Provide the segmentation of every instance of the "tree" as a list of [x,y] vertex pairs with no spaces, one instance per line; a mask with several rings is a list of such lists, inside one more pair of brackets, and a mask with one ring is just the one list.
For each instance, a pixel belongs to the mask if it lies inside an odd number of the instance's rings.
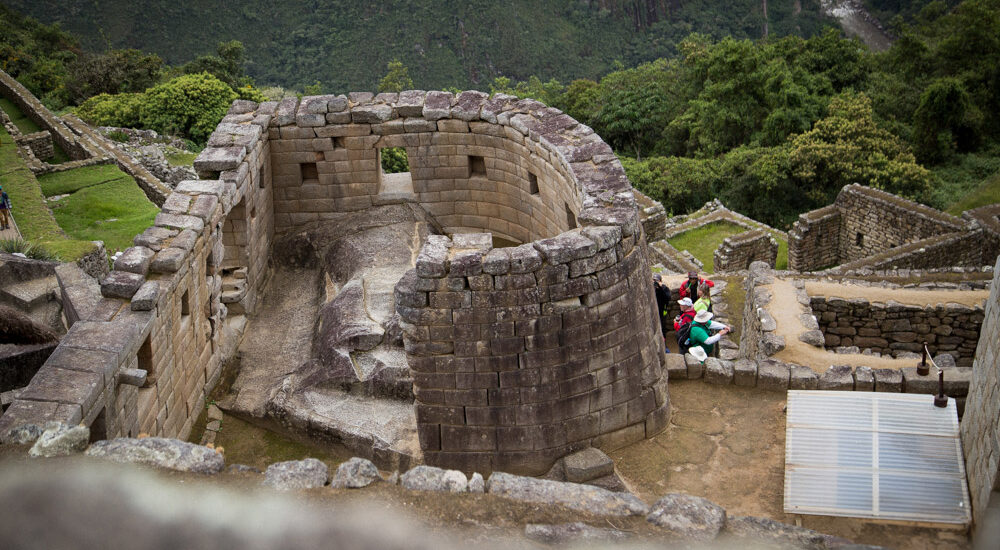
[[380,81],[377,88],[378,92],[399,92],[413,88],[413,81],[408,74],[408,70],[399,59],[394,59],[387,64],[388,72]]
[[179,135],[203,144],[226,113],[230,105],[238,96],[230,87],[209,73],[196,74],[180,76],[148,90],[143,96],[141,122],[144,127],[169,135]]
[[101,94],[115,94],[125,92],[141,92],[154,85],[159,78],[163,62],[161,58],[153,54],[145,54],[138,50],[128,49],[126,50],[113,50],[105,54],[85,55],[78,58],[69,68],[70,76],[67,82],[67,88],[71,101],[78,104],[90,97]]
[[217,56],[208,55],[200,56],[194,60],[185,64],[182,68],[183,74],[198,74],[207,72],[231,87],[234,91],[254,83],[245,73],[246,58],[244,45],[239,41],[233,40],[226,42],[220,42],[217,46]]
[[914,114],[914,131],[913,140],[919,157],[926,163],[937,163],[952,156],[957,149],[959,136],[973,136],[974,132],[966,120],[966,114],[970,107],[969,95],[960,81],[955,78],[941,78],[930,84],[921,96],[919,105]]

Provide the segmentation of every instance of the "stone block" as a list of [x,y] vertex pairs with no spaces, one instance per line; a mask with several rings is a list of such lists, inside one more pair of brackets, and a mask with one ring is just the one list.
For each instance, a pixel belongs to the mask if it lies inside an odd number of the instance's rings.
[[733,383],[734,373],[734,365],[732,361],[722,360],[710,357],[704,362],[705,370],[704,375],[705,381],[709,383],[727,385]]
[[812,368],[798,365],[790,365],[790,372],[789,389],[804,390],[812,390],[817,389],[819,382],[819,376]]
[[785,391],[789,388],[790,372],[789,365],[778,361],[766,360],[758,363],[757,378],[757,387],[764,390],[771,391]]
[[400,116],[407,117],[422,117],[423,113],[424,99],[427,93],[422,90],[406,90],[399,94],[396,104],[396,109]]
[[154,308],[159,297],[160,287],[158,282],[154,281],[145,281],[131,298],[131,306],[132,311],[150,311]]
[[903,374],[900,370],[894,369],[881,368],[873,370],[875,391],[882,392],[902,392],[903,388]]
[[98,372],[88,372],[50,367],[43,367],[38,372],[27,387],[19,395],[19,400],[44,401],[80,405],[83,410],[89,411],[95,404],[104,387],[104,379],[102,374]]
[[581,258],[593,256],[597,251],[597,245],[592,241],[579,232],[568,232],[549,239],[543,239],[533,243],[536,249],[541,252],[547,262],[551,264],[562,264]]
[[426,94],[422,111],[423,118],[434,121],[450,117],[450,112],[453,94],[449,92],[437,91],[431,91]]
[[352,121],[357,124],[375,124],[384,122],[393,118],[393,111],[391,106],[384,104],[367,104],[356,106],[351,109]]
[[688,379],[688,374],[687,365],[683,355],[676,353],[671,353],[665,355],[665,365],[667,374],[670,379]]
[[855,391],[874,391],[875,387],[875,382],[873,370],[869,367],[865,366],[860,366],[855,368],[854,374],[855,382]]
[[471,121],[480,119],[480,111],[483,104],[488,98],[488,94],[476,91],[464,91],[455,98],[454,104],[451,108],[451,117],[463,121]]
[[139,246],[129,248],[120,256],[114,261],[114,269],[118,271],[133,273],[140,275],[145,275],[149,268],[149,264],[154,254],[152,250],[148,248]]
[[108,276],[101,282],[101,293],[104,297],[109,298],[131,299],[138,289],[145,281],[143,275],[122,271],[115,270],[110,272]]
[[193,216],[168,214],[160,212],[155,218],[154,222],[156,226],[179,230],[189,229],[199,234],[203,231],[205,223],[203,219]]
[[772,332],[767,332],[763,334],[761,341],[761,351],[768,356],[772,356],[781,351],[785,348],[785,338]]
[[244,147],[236,146],[229,147],[209,147],[203,150],[194,161],[194,167],[196,171],[203,172],[218,172],[236,169],[241,161],[245,158],[247,151]]
[[687,379],[698,379],[702,377],[704,373],[704,366],[702,362],[689,353],[683,355],[687,369]]
[[181,269],[188,254],[184,249],[170,247],[159,251],[154,257],[150,265],[150,271],[157,273],[172,273]]
[[143,246],[152,250],[155,252],[161,250],[165,241],[179,235],[179,230],[153,226],[148,228],[142,233],[133,239],[133,243],[137,246]]
[[820,378],[819,385],[819,390],[835,390],[854,391],[854,379],[851,366],[841,365],[839,366],[830,366],[827,370]]
[[567,481],[578,483],[584,483],[604,476],[611,475],[614,471],[614,463],[604,452],[592,447],[567,456],[563,460]]
[[536,250],[532,244],[530,243],[508,249],[510,254],[510,271],[513,273],[522,273],[533,272],[542,266],[542,257],[538,250]]
[[734,364],[734,384],[738,386],[752,387],[756,385],[758,370],[757,362],[750,359],[739,359]]

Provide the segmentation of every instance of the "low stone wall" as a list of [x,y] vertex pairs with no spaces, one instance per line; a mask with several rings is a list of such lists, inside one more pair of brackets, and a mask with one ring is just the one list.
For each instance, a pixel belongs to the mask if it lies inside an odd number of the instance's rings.
[[637,189],[633,188],[633,192],[640,211],[640,217],[648,243],[656,241],[666,239],[666,223],[667,217],[665,208],[662,204],[654,200]]
[[945,234],[918,241],[838,266],[827,271],[840,272],[869,268],[875,270],[898,269],[931,269],[946,266],[980,266],[983,260],[984,232],[979,228],[970,231]]
[[76,264],[88,275],[98,280],[100,280],[107,276],[110,270],[107,252],[102,241],[94,241],[95,246],[93,250],[76,261]]
[[873,302],[860,298],[846,300],[835,297],[812,296],[811,307],[825,337],[826,349],[852,346],[886,356],[898,356],[903,352],[921,353],[925,341],[932,354],[948,353],[954,356],[958,366],[967,367],[972,365],[983,320],[983,308],[953,303],[923,306],[901,304],[891,301],[885,303]]
[[771,291],[766,286],[774,282],[773,276],[770,266],[762,262],[753,262],[750,266],[744,284],[747,291],[740,334],[740,357],[755,360],[765,359],[786,347],[784,337],[775,334],[776,322],[768,312],[766,307],[772,299]]
[[980,264],[985,265],[991,265],[995,258],[1000,257],[1000,204],[991,204],[964,212],[962,215],[963,219],[976,222],[983,229],[982,252],[982,258]]
[[974,525],[985,517],[991,492],[996,490],[1000,479],[1000,418],[998,411],[1000,407],[1000,354],[1000,259],[995,263],[991,292],[987,302],[975,360],[972,369],[971,389],[967,400],[964,418],[960,427],[969,485]]
[[48,131],[43,131],[25,135],[21,139],[20,144],[29,147],[38,159],[44,161],[52,157],[54,153],[53,143],[51,135]]
[[841,218],[840,209],[834,204],[817,210],[801,214],[789,232],[789,269],[797,271],[812,271],[829,267],[840,263],[839,247]]
[[73,160],[81,160],[91,156],[78,143],[74,135],[59,118],[55,116],[29,91],[15,79],[4,71],[0,70],[0,94],[10,100],[30,119],[42,129],[50,132],[52,138]]
[[714,251],[714,266],[716,272],[737,271],[747,269],[752,262],[761,261],[773,268],[776,262],[779,244],[769,233],[759,229],[755,229],[726,238],[720,246]]

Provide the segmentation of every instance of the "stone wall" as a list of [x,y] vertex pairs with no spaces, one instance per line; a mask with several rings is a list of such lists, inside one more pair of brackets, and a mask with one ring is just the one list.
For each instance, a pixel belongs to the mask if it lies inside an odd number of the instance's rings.
[[813,271],[829,267],[840,263],[839,249],[841,218],[840,210],[835,204],[817,210],[801,214],[789,232],[789,269],[797,271]]
[[756,229],[728,237],[723,242],[714,252],[714,267],[716,272],[735,271],[747,269],[752,262],[761,261],[773,268],[776,262],[779,244],[768,232],[759,229]]
[[48,131],[42,131],[22,136],[20,143],[21,145],[29,147],[37,158],[43,161],[52,157],[54,153],[53,143],[51,135]]
[[800,215],[789,234],[789,268],[798,271],[814,271],[835,266],[837,270],[910,268],[923,269],[950,266],[977,266],[992,262],[993,252],[1000,248],[1000,238],[984,234],[980,223],[970,222],[876,189],[852,184],[842,189],[833,205]]
[[962,214],[963,219],[976,222],[983,229],[982,250],[982,259],[981,263],[984,265],[990,265],[994,259],[1000,256],[1000,204],[991,204],[967,211]]
[[[0,441],[8,440],[11,429],[26,424],[42,425],[50,420],[90,424],[95,439],[146,434],[185,438],[204,407],[204,398],[218,379],[226,352],[232,353],[243,326],[220,300],[227,273],[223,243],[226,220],[239,215],[248,245],[243,251],[246,297],[239,301],[240,311],[250,311],[266,276],[267,257],[273,232],[270,175],[266,168],[270,147],[265,134],[258,140],[240,145],[244,150],[237,161],[215,163],[219,179],[182,182],[167,199],[155,221],[115,263],[114,268],[100,283],[100,296],[88,297],[87,285],[60,278],[64,300],[81,302],[64,304],[73,314],[69,331],[29,385],[0,419]],[[257,120],[266,127],[269,120]]]
[[980,522],[985,515],[991,491],[1000,490],[1000,404],[1000,261],[996,261],[991,291],[987,303],[976,358],[973,365],[971,389],[966,402],[964,418],[960,428],[973,511],[973,523]]
[[654,200],[637,189],[633,189],[633,193],[640,210],[640,216],[644,231],[646,235],[647,242],[651,242],[666,239],[666,223],[667,217],[665,208],[662,204]]
[[921,353],[925,341],[932,355],[946,352],[955,358],[957,366],[967,367],[972,365],[983,320],[983,308],[953,303],[923,306],[901,304],[891,301],[886,303],[872,302],[862,298],[846,300],[835,297],[812,296],[810,301],[813,312],[825,337],[826,349],[853,346],[885,356],[897,356],[904,352]]
[[78,142],[73,134],[58,117],[54,116],[36,97],[15,79],[4,71],[0,70],[0,95],[10,100],[30,119],[43,130],[50,132],[52,138],[73,160],[83,160],[90,156]]

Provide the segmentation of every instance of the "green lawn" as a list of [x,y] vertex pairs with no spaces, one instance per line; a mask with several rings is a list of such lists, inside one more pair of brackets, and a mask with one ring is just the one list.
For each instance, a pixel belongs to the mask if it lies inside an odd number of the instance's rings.
[[93,244],[87,241],[74,240],[67,237],[48,208],[40,187],[34,176],[17,153],[12,139],[5,129],[0,126],[0,184],[8,194],[12,202],[12,212],[24,239],[29,242],[40,245],[65,261],[73,261],[93,250]]
[[119,172],[123,176],[108,182],[84,186],[69,196],[49,203],[56,220],[68,235],[79,239],[104,241],[106,248],[109,252],[125,249],[132,245],[133,238],[150,226],[159,210],[154,204],[150,202],[131,177]]
[[[679,250],[687,250],[696,258],[703,263],[705,271],[710,273],[714,272],[714,252],[722,243],[725,238],[745,232],[745,228],[726,222],[715,222],[684,232],[672,238],[667,242]],[[788,241],[775,233],[774,238],[779,242],[778,256],[776,262],[776,269],[787,269]]]
[[978,187],[947,208],[947,212],[956,216],[960,216],[962,212],[982,206],[995,203],[1000,203],[1000,173],[997,173],[987,179]]
[[81,189],[101,184],[129,178],[127,174],[123,173],[118,167],[112,164],[81,167],[69,171],[46,174],[37,178],[41,187],[43,194],[47,197],[75,192]]
[[170,166],[189,166],[193,165],[193,162],[198,155],[198,153],[172,150],[164,155]]
[[[0,98],[0,109],[7,113],[14,125],[20,130],[22,134],[30,134],[42,130],[35,122],[25,116],[23,112],[12,102],[5,98]],[[57,143],[53,143],[53,157],[44,160],[50,164],[60,164],[71,160],[62,148]]]

